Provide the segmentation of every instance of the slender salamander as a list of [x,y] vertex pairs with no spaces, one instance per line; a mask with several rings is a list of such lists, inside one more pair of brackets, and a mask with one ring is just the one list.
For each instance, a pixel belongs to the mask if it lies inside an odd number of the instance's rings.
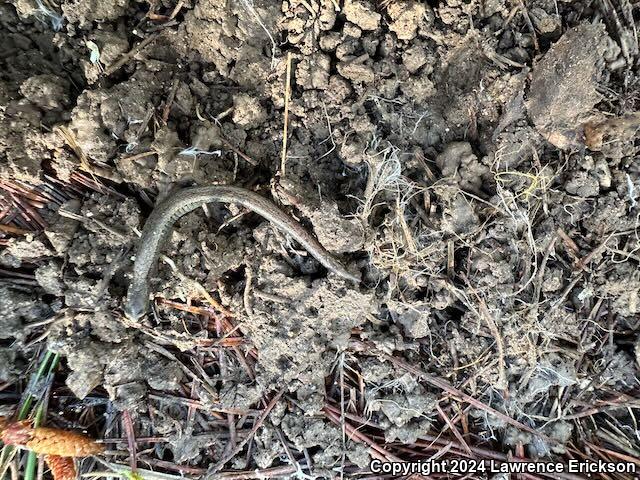
[[329,270],[351,281],[360,282],[359,278],[347,271],[343,265],[338,261],[309,233],[297,222],[278,208],[274,203],[251,191],[242,188],[229,186],[204,186],[188,188],[180,190],[156,206],[147,220],[143,228],[134,264],[132,281],[129,287],[124,311],[129,318],[136,320],[145,315],[148,309],[149,297],[149,277],[158,260],[161,249],[168,237],[175,221],[180,217],[206,203],[218,202],[239,204],[262,216],[283,232],[287,233],[299,243],[320,263]]

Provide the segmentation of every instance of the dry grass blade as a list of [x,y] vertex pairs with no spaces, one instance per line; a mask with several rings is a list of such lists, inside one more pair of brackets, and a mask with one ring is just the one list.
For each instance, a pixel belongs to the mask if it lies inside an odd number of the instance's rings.
[[83,170],[91,174],[93,178],[97,181],[94,175],[93,169],[86,155],[78,143],[75,135],[72,130],[65,126],[58,126],[54,128],[54,132],[58,134],[75,154],[80,162],[80,165]]
[[291,77],[292,57],[290,51],[287,55],[286,66],[286,77],[284,101],[285,103],[284,118],[283,135],[281,159],[280,170],[280,175],[285,178],[286,174],[287,149],[288,139],[289,109],[290,95],[291,97]]
[[[82,478],[111,478],[115,476],[127,480],[134,480],[132,477],[132,473],[128,466],[106,461],[97,457],[97,459],[100,463],[110,470],[106,472],[96,472],[82,475]],[[137,476],[145,480],[183,480],[185,479],[184,475],[175,475],[143,469],[139,469],[135,472]]]

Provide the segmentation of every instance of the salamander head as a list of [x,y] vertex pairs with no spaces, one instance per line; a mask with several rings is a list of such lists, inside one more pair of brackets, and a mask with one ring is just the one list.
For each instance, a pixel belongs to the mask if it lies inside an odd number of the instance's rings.
[[148,305],[148,293],[145,288],[144,292],[130,288],[127,296],[126,303],[124,307],[124,312],[127,317],[133,321],[137,321],[147,313]]

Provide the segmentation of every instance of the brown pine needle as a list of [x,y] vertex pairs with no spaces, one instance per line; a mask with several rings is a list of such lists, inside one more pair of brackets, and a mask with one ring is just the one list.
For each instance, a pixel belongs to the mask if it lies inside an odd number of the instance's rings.
[[124,428],[126,436],[129,451],[130,455],[129,460],[130,467],[132,472],[135,472],[137,468],[137,451],[136,444],[135,431],[132,418],[129,410],[124,410],[122,413],[122,421]]

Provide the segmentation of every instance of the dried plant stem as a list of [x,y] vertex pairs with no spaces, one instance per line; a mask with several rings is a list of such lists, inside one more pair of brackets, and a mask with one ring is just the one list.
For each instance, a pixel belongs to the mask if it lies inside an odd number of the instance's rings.
[[291,91],[291,71],[292,57],[290,51],[287,55],[286,65],[285,96],[284,100],[285,102],[283,136],[282,153],[281,157],[280,174],[283,178],[286,174],[286,164],[287,154],[288,134],[289,112],[289,106]]

